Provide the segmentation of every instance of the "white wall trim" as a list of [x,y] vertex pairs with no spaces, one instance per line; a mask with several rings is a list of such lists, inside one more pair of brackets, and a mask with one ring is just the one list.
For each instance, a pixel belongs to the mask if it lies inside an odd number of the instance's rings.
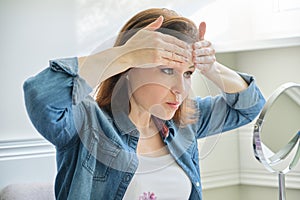
[[[201,174],[201,178],[202,184],[203,189],[211,189],[221,187],[225,187],[235,185],[251,185],[267,187],[278,187],[278,178],[275,173],[271,173],[263,169],[259,170],[260,169],[255,169],[251,170],[244,170],[240,171],[232,170],[227,170],[215,172],[208,172]],[[286,188],[293,189],[300,189],[300,172],[291,172],[286,175]]]
[[54,146],[50,143],[43,139],[29,139],[25,140],[4,141],[0,141],[0,161],[15,159],[21,159],[33,157],[38,157],[51,156],[55,155],[55,150]]
[[[255,169],[251,170],[243,170],[239,171],[235,170],[229,170],[214,172],[207,172],[201,175],[202,189],[210,189],[235,185],[251,185],[269,187],[278,187],[278,179],[277,174],[269,172],[263,169],[259,170],[260,169]],[[296,171],[292,172],[286,174],[286,188],[293,189],[300,189],[300,173]]]
[[239,41],[229,41],[224,43],[220,43],[216,45],[214,45],[217,52],[220,53],[236,52],[247,51],[252,50],[250,51],[257,50],[267,49],[276,48],[283,48],[288,47],[299,46],[300,44],[300,39],[299,35],[294,37],[278,38],[271,39],[255,40],[251,40],[245,41],[247,40]]
[[46,139],[39,139],[14,140],[6,141],[0,141],[0,190],[6,186],[10,184],[19,183],[42,182],[53,182],[55,178],[56,171],[55,160],[55,149],[53,145],[45,140]]
[[[247,185],[265,186],[268,187],[278,187],[278,177],[276,173],[271,173],[265,170],[260,170],[256,169],[254,170],[244,170],[240,172],[240,184]],[[286,175],[286,188],[295,189],[300,189],[300,173],[298,172],[294,172],[292,171]]]
[[203,189],[210,189],[214,188],[230,186],[235,185],[239,185],[240,183],[239,172],[236,170],[223,170],[225,171],[208,172],[201,174],[201,178],[202,186]]

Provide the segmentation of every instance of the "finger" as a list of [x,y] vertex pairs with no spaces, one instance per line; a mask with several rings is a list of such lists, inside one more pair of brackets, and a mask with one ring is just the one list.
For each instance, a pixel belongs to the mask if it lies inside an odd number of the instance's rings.
[[178,39],[178,38],[175,37],[167,34],[160,33],[161,35],[162,40],[166,42],[166,43],[170,43],[187,50],[191,50],[191,45],[188,44],[188,43]]
[[195,50],[196,49],[206,47],[212,46],[211,45],[211,43],[209,41],[205,40],[200,40],[202,41],[195,42],[193,46]]
[[[176,38],[176,37],[170,35],[157,32],[157,36],[158,35],[166,42],[175,44],[180,47],[187,49],[189,49],[192,47],[185,42]],[[163,22],[164,18],[163,16],[159,16],[155,21],[151,23],[143,29],[152,31],[156,30],[161,27],[161,26]]]
[[216,57],[213,55],[211,56],[205,56],[195,57],[193,60],[194,64],[209,64],[209,63],[211,64],[215,62],[216,61]]
[[182,67],[188,65],[193,65],[192,58],[188,60],[184,57],[176,54],[174,52],[170,52],[162,50],[159,50],[161,51],[157,53],[161,56],[156,58],[158,58],[158,60],[156,60],[157,63],[161,63],[161,65],[169,66],[174,67]]
[[163,46],[163,48],[164,50],[170,52],[174,52],[172,53],[186,58],[187,59],[191,59],[192,55],[191,56],[191,51],[177,46],[177,45],[169,43],[165,43]]
[[158,17],[155,21],[151,23],[143,29],[153,31],[155,30],[161,27],[161,26],[163,22],[164,18],[165,17],[162,16]]
[[196,49],[193,51],[193,55],[194,57],[199,56],[206,56],[213,55],[215,54],[215,50],[212,48],[199,48],[201,49]]
[[181,67],[186,67],[186,63],[184,62],[178,62],[174,60],[164,59],[162,61],[163,65],[176,68]]
[[[192,58],[188,59],[183,56],[175,54],[177,53],[167,51],[162,49],[154,48],[146,48],[148,49],[143,49],[144,52],[142,56],[144,60],[131,67],[149,68],[154,67],[161,65],[170,66],[170,65],[175,66],[189,65],[193,65]],[[139,51],[142,49],[137,49],[134,51]]]
[[204,40],[204,36],[206,31],[206,23],[205,22],[201,22],[199,26],[199,38],[201,40],[199,41]]
[[187,59],[191,59],[191,57],[192,45],[180,40],[173,36],[165,34],[158,32],[152,32],[151,34],[152,38],[151,39],[152,47],[157,49],[160,50],[165,50],[170,52],[174,52],[175,54],[183,56],[187,58]]
[[200,70],[201,73],[204,73],[210,70],[211,68],[211,64],[195,64],[194,66],[199,70]]
[[175,62],[186,63],[191,63],[192,65],[192,57],[190,56],[188,57],[176,54],[177,53],[166,51],[161,51],[160,55],[161,55],[162,58],[175,61]]

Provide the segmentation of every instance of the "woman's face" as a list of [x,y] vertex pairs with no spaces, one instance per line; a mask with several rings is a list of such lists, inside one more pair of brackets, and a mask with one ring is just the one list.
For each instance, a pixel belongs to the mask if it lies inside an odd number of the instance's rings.
[[162,119],[167,120],[171,119],[174,115],[176,111],[187,96],[189,94],[191,85],[191,76],[195,69],[193,66],[184,66],[173,67],[165,66],[161,66],[150,68],[132,68],[129,72],[128,76],[130,84],[131,92],[130,97],[131,110],[135,109],[136,112],[142,113],[147,112],[151,115],[153,115]]

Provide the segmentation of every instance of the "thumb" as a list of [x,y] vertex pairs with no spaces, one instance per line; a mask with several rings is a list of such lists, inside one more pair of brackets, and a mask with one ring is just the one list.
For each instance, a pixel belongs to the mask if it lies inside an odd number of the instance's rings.
[[145,27],[144,29],[147,30],[153,31],[161,27],[162,24],[164,19],[163,16],[159,16],[156,20]]
[[205,22],[201,22],[199,26],[199,38],[200,40],[204,40],[204,36],[206,31],[206,23]]

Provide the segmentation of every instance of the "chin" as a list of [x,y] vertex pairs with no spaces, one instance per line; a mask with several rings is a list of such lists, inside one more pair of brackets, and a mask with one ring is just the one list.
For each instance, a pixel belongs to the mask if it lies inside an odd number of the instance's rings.
[[163,108],[165,107],[160,106],[156,105],[158,106],[154,106],[150,109],[150,113],[154,116],[160,119],[165,120],[170,120],[174,117],[176,110],[172,110],[171,112],[170,110]]
[[170,120],[174,117],[175,113],[156,113],[158,112],[154,113],[152,111],[152,115],[160,119],[165,120]]
[[173,117],[162,116],[156,116],[157,118],[167,121],[168,120],[170,120],[174,117],[172,116]]

